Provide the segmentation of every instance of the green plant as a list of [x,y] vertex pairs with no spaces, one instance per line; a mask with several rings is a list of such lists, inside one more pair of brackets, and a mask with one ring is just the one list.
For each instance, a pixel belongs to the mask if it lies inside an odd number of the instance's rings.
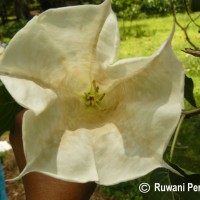
[[0,26],[0,37],[2,42],[4,42],[8,43],[11,38],[16,34],[16,32],[20,30],[27,22],[26,20],[19,20],[17,21],[10,21],[6,23],[5,24]]

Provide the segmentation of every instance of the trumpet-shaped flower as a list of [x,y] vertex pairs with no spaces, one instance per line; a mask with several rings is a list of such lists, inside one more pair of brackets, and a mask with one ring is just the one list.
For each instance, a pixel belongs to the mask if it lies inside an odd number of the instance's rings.
[[172,33],[156,53],[151,56],[126,59],[114,62],[119,46],[119,38],[117,20],[111,9],[110,0],[98,5],[88,5],[51,9],[35,17],[21,30],[17,33],[1,56],[0,61],[0,69],[1,79],[10,93],[19,104],[28,109],[24,114],[23,123],[23,142],[27,164],[20,177],[32,171],[37,171],[62,180],[78,182],[94,181],[100,184],[109,185],[133,179],[144,175],[156,168],[167,166],[162,158],[169,140],[178,122],[183,104],[183,91],[184,73],[181,65],[172,50],[171,45]]

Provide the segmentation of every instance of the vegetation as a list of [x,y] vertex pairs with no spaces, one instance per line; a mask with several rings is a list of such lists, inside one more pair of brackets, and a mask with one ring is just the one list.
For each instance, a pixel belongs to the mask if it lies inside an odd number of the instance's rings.
[[[103,0],[46,0],[0,0],[0,16],[2,24],[6,23],[6,21],[10,20],[10,15],[15,16],[15,19],[19,20],[20,19],[24,19],[29,20],[31,17],[31,12],[34,10],[46,10],[50,8],[54,8],[63,6],[83,4],[91,3],[97,4],[103,2]],[[117,13],[118,17],[122,18],[125,20],[131,20],[139,17],[140,16],[156,14],[163,15],[169,14],[171,12],[171,8],[169,0],[113,0],[112,3],[114,11]],[[196,11],[200,10],[200,4],[198,0],[187,0],[187,3],[192,10]],[[185,9],[184,4],[184,0],[173,0],[173,2],[176,6],[178,12],[183,12]]]

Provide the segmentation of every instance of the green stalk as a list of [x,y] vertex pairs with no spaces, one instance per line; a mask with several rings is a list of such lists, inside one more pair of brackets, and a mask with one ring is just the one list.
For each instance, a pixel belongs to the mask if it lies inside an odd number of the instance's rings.
[[172,144],[170,151],[170,156],[169,159],[171,163],[172,160],[174,151],[176,143],[180,129],[183,122],[186,116],[186,114],[182,113],[182,114],[178,123],[174,136]]
[[187,110],[183,110],[182,113],[186,115],[187,118],[200,114],[200,107],[198,107],[192,110],[188,110],[187,112]]
[[179,121],[176,129],[172,143],[172,145],[170,151],[170,155],[169,160],[172,161],[174,151],[176,143],[180,129],[183,122],[185,118],[189,118],[196,115],[200,114],[200,107],[198,107],[192,110],[183,110]]

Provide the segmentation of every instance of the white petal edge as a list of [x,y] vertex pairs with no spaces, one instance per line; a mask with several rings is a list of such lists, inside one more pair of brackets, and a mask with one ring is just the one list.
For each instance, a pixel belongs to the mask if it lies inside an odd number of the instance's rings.
[[97,59],[100,64],[101,62],[101,66],[106,67],[110,64],[112,64],[116,58],[118,52],[119,46],[120,41],[118,24],[117,19],[114,13],[112,11],[106,20],[101,32],[99,38],[97,45]]
[[[129,77],[137,73],[141,70],[148,66],[149,63],[153,61],[156,56],[159,56],[160,53],[167,48],[175,55],[171,47],[171,43],[175,30],[175,24],[173,24],[172,30],[169,36],[163,43],[160,47],[152,56],[144,57],[139,57],[124,59],[120,60],[106,68],[106,72],[109,76],[110,78],[115,79],[120,79],[124,77]],[[179,66],[176,66],[182,68],[182,65],[178,59],[176,57],[177,62],[179,62]]]
[[16,101],[19,104],[24,108],[32,110],[37,115],[46,109],[46,108],[53,100],[57,98],[56,94],[51,90],[49,89],[45,89],[39,86],[33,82],[31,81],[20,79],[9,77],[4,76],[0,76],[0,78],[4,85],[11,95]]

